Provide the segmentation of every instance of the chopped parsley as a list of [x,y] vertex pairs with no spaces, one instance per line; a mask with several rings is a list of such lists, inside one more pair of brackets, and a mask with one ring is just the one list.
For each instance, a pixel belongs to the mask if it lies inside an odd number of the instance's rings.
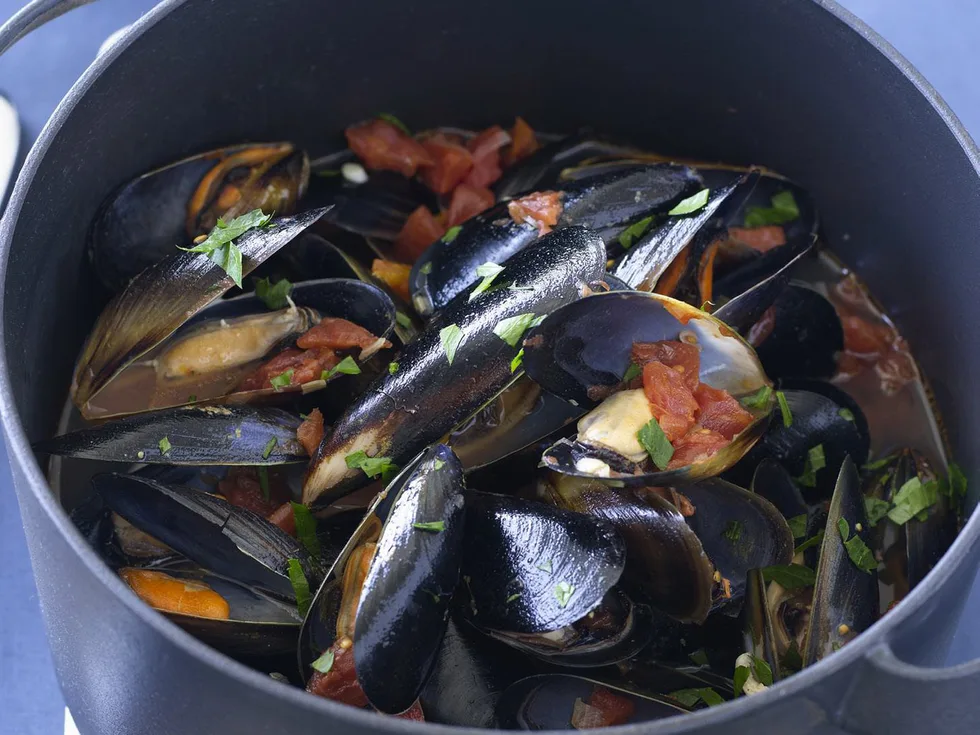
[[413,523],[414,528],[428,532],[437,533],[441,532],[445,530],[445,523],[442,519],[438,521]]
[[807,519],[807,514],[804,513],[788,519],[788,524],[795,539],[806,537]]
[[238,287],[242,287],[242,252],[233,241],[249,230],[266,226],[271,220],[271,215],[265,215],[259,208],[226,222],[219,218],[215,226],[204,240],[190,248],[177,247],[187,252],[205,254],[228,274]]
[[197,399],[196,394],[191,394],[188,398],[188,402],[191,403],[195,403]]
[[639,442],[647,452],[656,467],[661,470],[665,470],[674,453],[674,449],[655,418],[652,419],[637,432],[637,438]]
[[674,216],[691,214],[703,208],[708,202],[710,192],[709,188],[705,188],[695,194],[683,200],[667,213]]
[[405,328],[410,327],[412,323],[410,317],[406,314],[400,311],[396,311],[395,319],[397,324]]
[[420,273],[424,275],[429,275],[432,271],[433,265],[431,261],[429,261],[422,265],[420,269]]
[[523,362],[524,350],[523,346],[512,360],[510,366],[512,374],[522,367]]
[[890,503],[873,496],[866,496],[864,500],[866,513],[868,522],[871,527],[876,526],[881,520],[887,516],[891,507]]
[[742,406],[748,409],[760,410],[768,407],[773,392],[771,387],[767,385],[761,388],[756,392],[740,399]]
[[296,531],[296,537],[313,558],[320,558],[321,552],[321,548],[317,532],[317,524],[315,519],[307,506],[300,503],[291,502],[295,521]]
[[552,562],[551,558],[536,566],[537,569],[546,573],[551,574],[553,570]]
[[395,466],[389,457],[369,457],[362,449],[345,457],[345,461],[348,468],[353,469],[360,469],[370,478],[378,477]]
[[498,275],[504,270],[503,266],[490,262],[486,262],[476,268],[476,275],[483,279],[474,289],[471,293],[468,300],[471,301],[481,294],[487,291]]
[[458,349],[465,340],[465,335],[459,327],[455,324],[451,324],[445,327],[440,330],[440,339],[442,346],[444,352],[450,365],[452,364]]
[[771,686],[773,682],[773,677],[771,668],[765,660],[752,655],[751,658],[751,666],[737,666],[733,678],[733,688],[736,696],[744,693],[743,688],[750,675],[754,677],[757,681],[765,686]]
[[270,383],[277,392],[282,390],[282,389],[291,385],[295,370],[291,368],[282,373],[271,378],[270,379]]
[[396,116],[390,113],[378,113],[377,118],[389,123],[397,128],[406,135],[411,136],[412,134],[409,128]]
[[452,243],[456,238],[462,229],[461,225],[455,225],[447,230],[445,234],[442,236],[441,241],[447,244]]
[[270,488],[268,470],[265,466],[261,466],[257,468],[258,479],[260,487],[264,500],[269,501],[271,496],[270,493]]
[[848,421],[853,423],[856,421],[855,417],[853,413],[850,409],[846,408],[841,408],[838,412],[839,416],[844,419]]
[[824,529],[820,529],[814,536],[809,538],[794,549],[794,554],[801,553],[814,546],[816,546],[822,543],[825,533]]
[[398,372],[399,368],[399,362],[390,362],[388,368],[389,375],[394,375]]
[[286,279],[282,279],[274,284],[271,283],[271,279],[265,278],[255,279],[255,292],[257,297],[271,310],[278,310],[286,308],[289,304],[288,297],[292,289],[292,285],[290,281]]
[[706,651],[702,648],[688,654],[690,660],[695,664],[699,666],[708,666],[709,662]]
[[352,375],[356,375],[362,372],[360,368],[355,361],[352,356],[348,355],[335,366],[328,371],[323,371],[321,375],[321,379],[328,380],[335,375],[339,374]]
[[433,465],[435,470],[440,470],[444,465],[445,467],[445,461],[437,458],[435,459],[434,460]]
[[792,426],[793,418],[791,411],[784,393],[781,391],[777,391],[776,394],[777,399],[781,413],[784,427],[788,428]]
[[945,485],[945,489],[951,500],[961,500],[966,497],[967,487],[967,480],[965,475],[959,466],[954,463],[950,463],[948,480]]
[[797,479],[800,484],[806,487],[816,487],[816,472],[826,467],[826,460],[823,445],[819,444],[810,448],[805,461],[803,474]]
[[277,445],[277,437],[271,437],[265,446],[262,455],[263,459],[268,459]]
[[325,178],[331,178],[338,177],[342,175],[342,171],[339,169],[325,169],[321,170],[318,170],[313,173],[318,176]]
[[866,471],[874,471],[882,469],[895,461],[899,455],[896,454],[892,454],[885,457],[867,463],[861,468]]
[[693,708],[699,701],[703,701],[708,706],[714,706],[724,703],[723,698],[713,688],[707,687],[702,688],[694,688],[677,690],[667,694],[687,708]]
[[878,564],[871,550],[857,534],[849,538],[850,532],[848,523],[845,518],[840,518],[837,525],[844,546],[853,564],[861,571],[869,573],[877,569]]
[[623,376],[622,381],[626,384],[642,374],[642,368],[635,363],[631,362]]
[[312,663],[312,668],[322,674],[328,674],[332,668],[334,661],[334,653],[332,650],[328,649],[318,658]]
[[934,481],[921,482],[920,477],[913,477],[904,484],[892,498],[892,506],[887,514],[890,521],[902,526],[923,511],[927,510],[938,501],[938,483]]
[[529,312],[504,319],[496,324],[493,331],[496,335],[511,347],[516,347],[526,330],[534,324],[536,317],[534,313]]
[[781,225],[799,218],[800,214],[798,206],[791,191],[782,191],[771,198],[772,207],[768,208],[762,207],[751,207],[747,209],[744,226],[750,228],[760,227],[768,225]]
[[521,597],[521,593],[516,593],[509,595],[506,599],[505,603],[508,604],[520,598]]
[[797,564],[789,565],[775,565],[763,568],[762,572],[765,582],[775,582],[787,590],[809,587],[815,585],[815,572],[808,567]]
[[781,657],[780,662],[781,669],[788,671],[799,672],[803,667],[802,657],[800,653],[798,645],[795,639],[791,639],[788,651]]
[[722,535],[727,539],[733,543],[738,542],[741,537],[743,528],[741,523],[735,520],[732,520],[727,523]]
[[296,598],[298,611],[301,617],[305,617],[310,607],[312,601],[309,585],[299,560],[291,557],[288,561],[288,575]]
[[561,581],[555,586],[554,593],[560,608],[565,608],[570,600],[575,590],[574,586],[565,581]]
[[167,436],[165,436],[159,440],[158,445],[161,454],[165,456],[169,454],[172,448],[171,442]]
[[750,669],[746,666],[737,666],[733,676],[733,689],[735,696],[739,696],[743,693],[744,685],[748,679],[750,674]]
[[618,235],[618,240],[621,246],[625,249],[629,249],[649,228],[653,221],[653,217],[649,216],[630,225]]

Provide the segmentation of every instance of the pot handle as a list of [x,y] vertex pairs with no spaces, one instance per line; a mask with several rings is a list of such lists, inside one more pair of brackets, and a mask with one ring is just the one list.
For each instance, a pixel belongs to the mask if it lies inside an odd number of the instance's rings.
[[44,24],[76,8],[89,3],[94,0],[32,0],[0,27],[0,55],[24,36]]
[[839,724],[847,732],[858,732],[870,735],[893,735],[897,733],[976,733],[980,730],[980,659],[946,668],[930,668],[917,666],[901,661],[887,642],[871,651],[841,707]]

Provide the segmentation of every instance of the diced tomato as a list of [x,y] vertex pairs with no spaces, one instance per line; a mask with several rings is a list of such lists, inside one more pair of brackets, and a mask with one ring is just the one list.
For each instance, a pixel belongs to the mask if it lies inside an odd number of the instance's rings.
[[444,235],[447,228],[437,220],[427,207],[423,205],[417,208],[407,219],[395,241],[394,248],[394,253],[397,258],[405,262],[413,263],[434,242]]
[[444,134],[437,133],[421,142],[432,161],[432,164],[421,167],[419,177],[430,189],[439,194],[448,194],[465,178],[473,166],[474,160],[469,150]]
[[670,470],[688,466],[708,459],[721,449],[729,444],[729,440],[717,432],[697,426],[674,443],[675,451],[666,469]]
[[267,516],[277,509],[281,504],[290,500],[291,496],[288,486],[280,474],[274,471],[267,471],[269,496],[267,499],[260,483],[258,467],[231,467],[226,475],[218,484],[218,492],[226,498],[229,503],[244,508],[262,516]]
[[632,362],[641,367],[652,361],[660,362],[680,372],[684,377],[685,383],[692,392],[699,385],[700,357],[699,347],[676,340],[664,340],[650,343],[634,343],[631,352]]
[[342,318],[326,317],[298,338],[296,343],[301,349],[327,348],[339,350],[354,348],[364,349],[372,346],[378,341],[377,337],[363,327]]
[[502,174],[500,159],[500,149],[511,141],[510,135],[499,126],[493,126],[478,134],[467,143],[467,147],[471,152],[475,163],[463,182],[472,186],[484,188],[488,187],[496,181]]
[[488,189],[470,185],[466,183],[460,183],[453,192],[448,212],[448,226],[452,227],[461,223],[490,207],[495,203],[494,194]]
[[272,358],[243,379],[236,389],[239,391],[258,390],[271,387],[270,379],[282,374],[290,369],[294,369],[303,362],[303,352],[294,348],[287,348]]
[[784,228],[778,225],[770,225],[753,228],[729,227],[728,232],[729,237],[735,242],[746,246],[763,253],[786,243],[786,238]]
[[412,266],[388,260],[373,259],[371,274],[386,284],[393,292],[406,301],[410,301],[409,278]]
[[294,510],[291,502],[285,502],[274,511],[267,516],[267,520],[278,527],[286,533],[292,536],[296,536],[296,526]]
[[643,384],[645,393],[650,403],[652,412],[668,440],[673,442],[686,434],[694,424],[698,405],[682,373],[659,362],[648,362],[643,369]]
[[352,646],[350,638],[336,640],[329,650],[334,654],[333,664],[326,675],[315,670],[308,683],[306,689],[310,693],[356,707],[367,707],[368,701],[357,680]]
[[841,321],[844,331],[844,343],[845,351],[861,356],[867,356],[871,358],[879,358],[889,350],[892,335],[886,324],[876,325],[858,316],[852,315],[843,315]]
[[419,166],[431,166],[435,161],[421,144],[390,123],[379,119],[375,119],[370,121],[349,127],[344,131],[349,146],[368,169],[396,171],[407,177],[414,176]]
[[561,193],[554,191],[545,191],[541,192],[534,192],[518,199],[513,200],[508,203],[508,212],[515,223],[529,223],[538,227],[539,235],[547,234],[557,223],[562,211]]
[[419,700],[416,700],[409,709],[399,714],[395,715],[395,717],[414,721],[424,722],[425,720],[424,714]]
[[512,144],[504,153],[504,163],[509,166],[525,158],[540,148],[534,131],[523,118],[517,117],[511,132]]
[[606,726],[620,725],[628,722],[633,716],[635,712],[635,703],[627,697],[615,694],[605,687],[596,685],[588,701],[589,705],[600,710],[603,714]]
[[319,409],[313,409],[307,416],[297,429],[297,438],[302,445],[306,450],[308,455],[312,457],[322,440],[324,433],[324,418]]
[[702,427],[716,432],[730,440],[752,422],[753,416],[740,405],[738,401],[727,392],[701,383],[693,393],[700,408],[698,423]]

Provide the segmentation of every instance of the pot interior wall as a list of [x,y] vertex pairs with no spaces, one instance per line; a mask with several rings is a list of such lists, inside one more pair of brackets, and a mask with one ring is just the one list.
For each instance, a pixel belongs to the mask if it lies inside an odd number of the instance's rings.
[[823,214],[827,238],[837,252],[863,276],[908,337],[933,387],[955,451],[969,467],[968,447],[980,444],[980,402],[971,377],[980,372],[980,325],[963,306],[976,303],[980,253],[973,246],[980,224],[980,182],[971,163],[925,99],[913,93],[896,68],[812,3],[785,0],[691,1],[682,4],[619,2],[595,12],[591,3],[529,3],[510,0],[413,4],[280,2],[219,3],[189,0],[155,25],[104,72],[71,111],[36,172],[17,224],[4,289],[4,346],[21,420],[31,441],[52,434],[64,402],[75,355],[105,296],[96,286],[84,253],[85,232],[102,197],[132,176],[190,153],[231,142],[290,139],[319,156],[343,144],[339,133],[346,123],[384,111],[395,112],[415,128],[444,123],[479,126],[523,115],[538,129],[569,132],[584,124],[664,152],[768,165],[793,177],[813,192]]

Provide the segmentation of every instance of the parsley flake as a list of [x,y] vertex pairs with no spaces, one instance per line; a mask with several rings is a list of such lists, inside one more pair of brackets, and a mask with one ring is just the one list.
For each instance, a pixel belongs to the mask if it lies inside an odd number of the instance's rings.
[[812,547],[820,545],[822,543],[825,533],[824,529],[820,529],[814,536],[809,538],[794,549],[794,555],[803,552]]
[[885,457],[867,463],[861,468],[866,471],[875,471],[884,468],[895,461],[899,455],[896,454],[892,454]]
[[268,459],[277,445],[277,438],[272,436],[267,443],[264,448],[262,457],[264,459]]
[[458,349],[465,340],[466,336],[456,324],[452,324],[441,329],[439,334],[443,350],[450,365],[452,364]]
[[723,703],[723,698],[713,689],[709,687],[703,688],[694,688],[678,690],[666,694],[688,708],[693,708],[700,700],[709,706],[715,706]]
[[706,188],[683,200],[667,213],[674,216],[691,214],[703,208],[707,203],[709,198],[710,190]]
[[806,487],[816,487],[816,472],[826,467],[826,460],[823,445],[819,444],[809,449],[805,461],[803,474],[797,479],[800,484]]
[[776,394],[777,399],[781,413],[784,427],[788,428],[792,426],[793,418],[791,411],[784,393],[781,391],[777,391]]
[[257,468],[258,479],[260,487],[264,500],[268,502],[270,499],[270,488],[268,470],[265,466],[261,466]]
[[845,518],[840,518],[837,525],[844,546],[853,564],[860,570],[869,573],[877,569],[878,564],[871,550],[857,534],[849,538],[850,532],[848,523]]
[[891,505],[886,501],[873,496],[867,496],[864,500],[867,519],[870,526],[874,527],[884,518],[888,515]]
[[511,347],[516,347],[518,343],[527,329],[532,326],[536,318],[535,314],[530,312],[503,319],[496,324],[493,331],[496,335]]
[[396,311],[395,319],[397,324],[402,327],[406,328],[410,327],[412,323],[410,317],[406,314],[400,311]]
[[437,470],[443,469],[441,468],[445,466],[445,461],[440,459],[436,458],[433,463],[434,469]]
[[690,660],[696,665],[701,666],[709,666],[709,660],[705,650],[702,648],[688,654]]
[[328,380],[335,375],[339,374],[352,375],[356,375],[362,372],[360,368],[355,361],[352,356],[348,355],[335,366],[328,371],[323,371],[320,377],[324,380]]
[[838,412],[839,416],[844,419],[848,421],[853,423],[856,421],[855,417],[853,413],[850,409],[846,408],[841,408]]
[[249,230],[266,226],[271,220],[271,215],[265,215],[259,208],[226,222],[219,218],[215,226],[204,240],[190,248],[177,247],[187,252],[205,254],[228,274],[238,287],[242,287],[242,252],[233,241]]
[[749,409],[761,410],[767,408],[770,402],[773,391],[770,386],[765,385],[756,392],[740,399],[742,406]]
[[938,501],[938,483],[934,481],[921,482],[920,477],[913,477],[904,484],[892,498],[892,507],[887,514],[889,519],[898,525],[903,525],[923,511],[928,509]]
[[549,559],[544,562],[536,566],[537,569],[546,573],[551,574],[553,571],[552,561],[553,560]]
[[389,375],[394,375],[398,372],[399,368],[399,362],[390,362],[388,368]]
[[647,452],[656,467],[661,470],[665,470],[674,453],[674,449],[656,419],[652,419],[637,432],[637,439]]
[[360,469],[370,478],[374,478],[385,473],[395,467],[390,458],[382,456],[378,457],[369,457],[362,449],[345,457],[345,461],[348,468],[353,469]]
[[520,598],[521,597],[521,593],[514,593],[507,597],[505,603],[508,604]]
[[503,266],[490,262],[486,262],[476,268],[476,275],[483,279],[474,289],[470,294],[468,301],[472,301],[478,296],[488,290],[493,282],[500,273],[504,270]]
[[270,379],[270,383],[277,393],[282,390],[282,389],[291,385],[295,370],[291,368],[282,373],[271,378]]
[[557,583],[554,593],[560,608],[565,608],[570,600],[575,590],[574,586],[564,581]]
[[733,690],[736,696],[738,696],[744,693],[744,685],[748,680],[750,673],[749,667],[745,666],[737,666],[733,676]]
[[312,663],[312,668],[322,674],[326,674],[329,673],[333,666],[335,654],[332,650],[328,649],[318,658]]
[[161,454],[167,456],[172,448],[171,442],[167,436],[166,436],[159,440],[158,445]]
[[428,532],[437,533],[441,532],[445,530],[445,523],[442,519],[438,521],[413,523],[414,528]]
[[286,308],[289,304],[288,297],[292,289],[292,285],[290,281],[286,279],[282,279],[274,284],[271,283],[271,279],[265,278],[255,279],[255,295],[271,310],[278,310]]
[[649,216],[630,225],[618,235],[618,240],[621,246],[625,249],[629,249],[649,228],[653,221],[653,217]]
[[788,524],[793,534],[793,538],[802,538],[806,536],[807,520],[807,514],[804,513],[788,519]]
[[315,519],[307,506],[300,503],[291,502],[296,528],[296,537],[310,554],[314,558],[320,558],[321,554],[321,548],[319,539],[317,535],[317,524]]
[[447,244],[452,243],[456,238],[462,229],[461,225],[455,225],[447,230],[445,234],[442,236],[441,241]]
[[305,617],[310,607],[312,601],[309,585],[299,560],[291,557],[288,561],[288,576],[296,598],[298,611],[301,617]]
[[424,263],[421,267],[419,272],[424,275],[431,274],[433,266],[432,262],[431,261]]
[[642,368],[635,363],[631,362],[623,376],[622,382],[627,383],[638,377],[642,374]]
[[396,116],[390,113],[378,113],[377,118],[389,123],[397,128],[406,135],[411,136],[412,134],[409,128]]
[[798,206],[791,191],[782,191],[771,198],[771,208],[759,207],[751,207],[747,209],[744,226],[748,228],[762,227],[768,225],[781,225],[799,218],[800,214]]
[[731,542],[734,543],[740,540],[743,528],[741,523],[735,520],[733,520],[728,522],[724,530],[722,535]]
[[510,366],[512,374],[522,367],[524,352],[523,346],[512,360]]
[[815,572],[808,567],[797,564],[789,565],[775,565],[763,568],[762,572],[765,582],[775,582],[788,590],[810,587],[815,584]]

